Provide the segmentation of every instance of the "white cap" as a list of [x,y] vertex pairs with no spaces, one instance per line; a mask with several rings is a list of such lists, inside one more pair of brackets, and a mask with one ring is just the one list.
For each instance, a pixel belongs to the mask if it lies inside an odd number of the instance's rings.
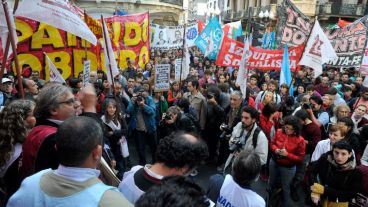
[[7,78],[2,78],[2,84],[10,82],[12,83],[13,81],[11,79]]

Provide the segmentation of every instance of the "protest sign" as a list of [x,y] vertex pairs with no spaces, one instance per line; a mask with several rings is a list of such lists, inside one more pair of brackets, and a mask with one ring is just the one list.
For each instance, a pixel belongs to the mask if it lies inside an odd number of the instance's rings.
[[[87,42],[69,33],[46,24],[37,22],[26,18],[16,18],[15,22],[17,30],[19,43],[17,49],[20,66],[24,68],[23,76],[28,78],[32,71],[38,71],[43,79],[49,80],[49,73],[45,71],[46,62],[42,52],[46,52],[55,65],[60,71],[62,76],[65,80],[72,76],[77,77],[79,73],[83,73],[84,64],[84,60],[87,59],[91,61],[90,70],[95,71],[100,68],[107,73],[104,63],[104,54],[101,42],[102,38],[95,47]],[[112,27],[114,32],[111,41],[119,47],[114,48],[114,54],[119,68],[124,69],[127,67],[127,58],[134,60],[136,65],[143,68],[149,60],[149,45],[148,36],[149,34],[148,13],[126,16],[116,16],[104,19],[107,23],[107,27]]]
[[85,60],[84,63],[83,78],[83,87],[84,87],[89,83],[90,75],[90,71],[91,61],[89,60]]
[[155,67],[155,92],[157,92],[168,91],[170,88],[170,64],[157,64]]
[[[248,69],[271,70],[280,70],[281,68],[283,53],[283,49],[277,50],[273,50],[251,47],[250,46],[248,61],[247,59]],[[222,66],[226,66],[239,67],[240,62],[243,52],[244,44],[227,37],[224,37],[222,44],[216,64]],[[298,45],[300,46],[288,48],[289,53],[290,65],[291,70],[294,71],[297,67],[299,61],[303,52],[304,45]]]
[[150,40],[151,48],[154,49],[160,49],[164,50],[176,48],[180,48],[183,46],[184,34],[184,27],[182,26],[164,26],[153,24],[151,24],[150,27],[151,32],[150,36]]
[[186,28],[185,37],[186,35],[186,45],[187,47],[191,47],[195,46],[195,41],[197,38],[199,34],[198,29],[198,24],[196,23],[194,24],[188,25]]
[[177,81],[181,80],[180,79],[182,64],[182,59],[180,58],[178,59],[176,59],[175,62],[175,80]]

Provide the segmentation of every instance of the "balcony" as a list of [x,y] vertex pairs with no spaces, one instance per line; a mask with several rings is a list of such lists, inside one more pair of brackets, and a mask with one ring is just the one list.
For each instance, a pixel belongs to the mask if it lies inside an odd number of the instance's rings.
[[175,5],[179,6],[183,6],[183,0],[159,0],[159,2],[161,2]]
[[221,12],[221,16],[224,22],[231,22],[233,18],[233,14],[236,12],[234,12],[230,9],[231,10],[228,10]]
[[317,15],[322,16],[339,16],[350,17],[359,17],[363,16],[365,12],[364,9],[365,7],[361,4],[358,5],[354,4],[344,4],[329,2],[322,5],[318,5],[317,14]]

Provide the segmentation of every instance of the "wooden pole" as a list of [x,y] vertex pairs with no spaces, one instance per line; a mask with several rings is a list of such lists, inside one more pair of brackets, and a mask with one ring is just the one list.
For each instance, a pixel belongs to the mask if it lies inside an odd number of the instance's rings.
[[[10,37],[9,33],[8,36],[6,40],[6,45],[3,55],[2,63],[0,73],[0,81],[1,81],[5,70],[7,59],[9,51],[10,45],[10,39],[9,35]],[[13,10],[13,15],[18,7],[19,1],[19,0],[15,0]]]
[[108,68],[110,72],[111,82],[112,80],[111,89],[111,91],[115,96],[114,91],[114,80],[112,72],[110,56],[109,51],[107,47],[107,43],[106,36],[109,35],[107,31],[105,29],[105,25],[104,27],[105,23],[104,20],[103,15],[101,15],[101,19],[103,32],[104,36],[104,47],[106,48],[107,56],[108,60],[109,58],[109,68]]
[[9,31],[10,41],[12,48],[14,56],[15,63],[17,74],[18,81],[20,93],[22,98],[24,98],[24,93],[22,81],[22,76],[21,72],[18,58],[16,50],[16,44],[14,38],[14,32],[12,28],[11,27],[11,20],[9,14],[8,5],[6,0],[2,0],[4,12],[5,14],[7,24]]

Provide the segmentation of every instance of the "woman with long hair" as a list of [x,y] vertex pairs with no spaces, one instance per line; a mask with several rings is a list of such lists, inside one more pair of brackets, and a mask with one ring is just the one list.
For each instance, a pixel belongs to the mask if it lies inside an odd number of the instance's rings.
[[7,193],[6,200],[16,191],[20,184],[18,173],[18,166],[20,161],[20,157],[22,150],[22,145],[30,129],[34,127],[36,123],[36,120],[33,114],[35,103],[30,100],[17,100],[12,102],[1,111],[0,116],[0,178],[4,183],[5,189],[2,189]]
[[174,81],[171,85],[170,90],[168,92],[168,101],[167,99],[169,106],[170,106],[174,105],[182,96],[183,95],[181,89],[180,91],[180,86],[178,81]]
[[[288,116],[283,119],[284,125],[282,129],[277,130],[277,131],[271,142],[271,150],[272,156],[269,167],[269,185],[271,193],[276,191],[280,187],[282,188],[282,194],[283,206],[288,207],[294,206],[291,200],[290,193],[290,185],[293,178],[295,174],[296,169],[296,165],[301,163],[304,159],[306,146],[303,137],[300,136],[301,126],[300,122],[296,117],[292,116]],[[279,182],[281,182],[281,187],[280,185],[279,187]]]
[[361,188],[362,174],[356,167],[356,160],[352,148],[349,143],[344,140],[333,143],[331,151],[322,155],[318,160],[313,167],[311,180],[312,186],[310,187],[311,191],[311,198],[314,204],[322,204],[323,207],[348,207],[351,200]]

